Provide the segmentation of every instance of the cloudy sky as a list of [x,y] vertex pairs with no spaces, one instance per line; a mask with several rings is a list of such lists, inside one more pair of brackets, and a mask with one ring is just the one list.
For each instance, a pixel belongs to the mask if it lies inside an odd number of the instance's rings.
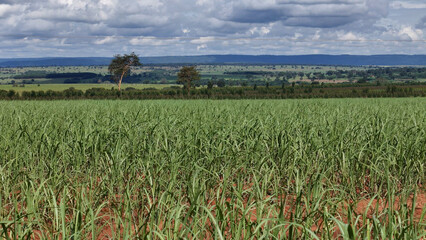
[[272,54],[276,55],[319,54],[426,54],[426,0],[0,0],[0,58],[19,57],[38,57],[57,56],[64,57],[87,56],[111,56],[118,53],[134,52],[143,56],[226,54]]

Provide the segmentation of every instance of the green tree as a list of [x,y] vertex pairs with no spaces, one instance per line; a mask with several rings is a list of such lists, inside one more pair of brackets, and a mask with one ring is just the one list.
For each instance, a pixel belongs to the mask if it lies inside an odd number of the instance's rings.
[[217,86],[221,88],[226,86],[226,83],[224,79],[221,79],[217,81]]
[[213,81],[209,80],[211,81],[208,81],[207,86],[208,89],[212,89],[214,84]]
[[185,66],[184,68],[183,66],[178,74],[178,76],[177,83],[185,85],[184,86],[184,88],[187,93],[187,95],[189,95],[190,89],[194,84],[194,82],[200,80],[200,75],[195,66]]
[[108,70],[111,74],[113,79],[118,85],[118,90],[121,91],[121,86],[123,78],[129,75],[131,68],[132,67],[139,66],[143,65],[140,62],[139,57],[134,53],[130,53],[132,54],[124,54],[123,56],[119,54],[114,56],[114,58],[111,62],[108,68]]

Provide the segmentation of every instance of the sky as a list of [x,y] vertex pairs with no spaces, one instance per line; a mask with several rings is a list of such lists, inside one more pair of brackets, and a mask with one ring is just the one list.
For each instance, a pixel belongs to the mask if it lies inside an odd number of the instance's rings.
[[116,54],[121,54],[133,52],[141,56],[169,56],[223,54],[240,54],[259,55],[346,54],[361,55],[384,54],[426,54],[426,0],[0,0],[0,58],[59,57],[111,57]]

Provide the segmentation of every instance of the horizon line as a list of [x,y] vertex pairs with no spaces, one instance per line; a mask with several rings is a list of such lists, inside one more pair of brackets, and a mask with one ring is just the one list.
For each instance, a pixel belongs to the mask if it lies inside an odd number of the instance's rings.
[[[216,56],[241,56],[258,57],[262,56],[277,57],[288,57],[309,56],[351,56],[358,57],[381,56],[426,56],[426,53],[422,54],[399,54],[401,53],[393,54],[336,54],[291,54],[293,55],[280,54],[274,55],[276,54],[235,54],[229,53],[231,54],[212,54],[190,55],[170,55],[148,56],[138,56],[141,58],[151,58],[174,57],[193,57]],[[73,56],[75,57],[68,56],[62,57],[64,56],[41,56],[39,57],[0,57],[0,59],[31,59],[54,58],[65,58],[63,59],[70,58],[112,58],[115,56]]]

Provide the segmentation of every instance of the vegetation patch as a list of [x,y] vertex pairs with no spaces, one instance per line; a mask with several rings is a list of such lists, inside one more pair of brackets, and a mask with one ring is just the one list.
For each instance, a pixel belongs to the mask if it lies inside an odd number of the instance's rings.
[[426,125],[425,98],[403,98],[399,99],[343,99],[285,100],[167,101],[163,100],[143,101],[3,101],[0,105],[0,181],[0,239],[286,239],[420,239],[425,237],[425,193]]

